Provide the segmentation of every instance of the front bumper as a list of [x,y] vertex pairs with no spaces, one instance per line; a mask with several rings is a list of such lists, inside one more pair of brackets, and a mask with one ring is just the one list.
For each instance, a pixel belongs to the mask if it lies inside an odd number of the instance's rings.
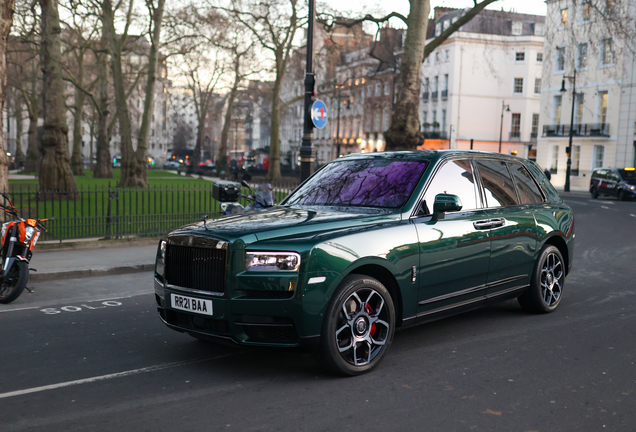
[[[304,307],[303,297],[297,289],[286,290],[227,289],[223,295],[215,295],[167,285],[159,277],[155,277],[154,286],[158,313],[165,324],[176,331],[188,333],[197,338],[244,345],[259,346],[294,347],[311,350],[316,347],[319,341],[321,314],[308,312]],[[212,315],[197,313],[173,308],[171,302],[171,295],[212,301]],[[297,284],[287,279],[298,279],[294,277],[279,277],[277,285],[291,286],[297,288]],[[237,288],[246,288],[247,280],[238,284]],[[273,278],[261,277],[263,283],[269,280],[271,286]]]

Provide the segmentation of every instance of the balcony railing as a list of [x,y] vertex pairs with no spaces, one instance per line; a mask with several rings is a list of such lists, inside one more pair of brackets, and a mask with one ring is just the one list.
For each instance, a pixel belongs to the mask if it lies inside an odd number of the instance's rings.
[[441,93],[441,98],[443,99],[447,99],[448,95],[448,90],[442,90]]
[[[580,124],[574,125],[573,132],[573,136],[610,136],[609,127],[609,123],[596,123],[592,124]],[[543,130],[543,136],[548,137],[568,137],[570,133],[570,125],[544,125]]]
[[438,98],[438,91],[434,91],[432,92],[431,93],[431,99],[433,100],[437,100]]
[[428,92],[424,92],[422,95],[422,99],[425,101],[427,101],[429,98],[429,94]]
[[427,139],[447,139],[447,135],[446,131],[434,130],[430,131],[423,131],[424,138]]

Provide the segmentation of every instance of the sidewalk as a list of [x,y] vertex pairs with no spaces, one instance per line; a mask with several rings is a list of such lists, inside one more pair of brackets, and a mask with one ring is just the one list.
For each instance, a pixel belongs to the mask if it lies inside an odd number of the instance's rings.
[[33,282],[39,282],[53,280],[102,276],[130,273],[153,270],[157,248],[158,241],[144,242],[150,244],[137,244],[125,241],[118,242],[111,240],[105,248],[101,245],[99,240],[84,244],[75,244],[65,249],[58,249],[46,250],[47,246],[40,249],[36,246],[29,268],[37,269],[37,272],[31,270],[29,280]]

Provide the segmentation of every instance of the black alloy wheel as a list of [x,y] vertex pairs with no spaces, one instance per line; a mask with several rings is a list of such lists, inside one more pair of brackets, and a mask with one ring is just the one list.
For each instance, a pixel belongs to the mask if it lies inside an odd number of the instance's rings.
[[326,312],[319,351],[320,358],[328,368],[338,373],[352,376],[368,372],[376,366],[389,349],[394,335],[395,319],[395,309],[391,296],[385,287],[377,280],[366,276],[350,275],[344,279],[334,294]]
[[595,188],[592,188],[591,193],[593,199],[597,199],[599,195],[597,188],[593,187]]
[[517,299],[524,310],[535,313],[548,313],[553,311],[557,308],[561,301],[565,279],[565,264],[561,253],[558,248],[552,245],[545,245],[542,249],[533,271],[530,287]]
[[10,303],[19,297],[26,286],[28,277],[28,264],[23,261],[15,261],[6,278],[0,279],[0,304],[5,304]]

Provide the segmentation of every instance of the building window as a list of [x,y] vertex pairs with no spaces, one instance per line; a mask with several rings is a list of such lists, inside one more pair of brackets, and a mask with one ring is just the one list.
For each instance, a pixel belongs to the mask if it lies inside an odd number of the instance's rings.
[[541,23],[535,23],[534,32],[535,35],[539,36],[543,36],[544,32],[544,25]]
[[534,93],[536,94],[540,94],[541,90],[541,78],[535,78],[534,89]]
[[367,88],[367,96],[370,97],[373,95],[373,88],[370,84]]
[[561,27],[567,27],[568,25],[568,9],[566,8],[562,9],[561,10],[561,21],[560,23]]
[[390,85],[387,81],[384,85],[384,95],[390,95],[391,92]]
[[450,55],[450,54],[449,50],[445,50],[444,53],[444,59],[445,61],[449,61]]
[[428,77],[424,79],[424,88],[423,92],[426,94],[430,93],[429,92],[429,87],[430,81]]
[[522,33],[522,27],[523,23],[519,21],[513,21],[512,26],[512,35],[521,35]]
[[567,47],[558,47],[556,48],[555,59],[555,72],[559,73],[560,72],[564,72],[565,68],[566,48]]
[[608,91],[598,91],[598,99],[599,103],[598,108],[598,123],[604,124],[607,120],[608,95]]
[[605,15],[606,17],[610,17],[614,16],[616,0],[605,0]]
[[383,131],[385,131],[389,129],[390,123],[390,111],[387,109],[385,109],[383,115]]
[[586,42],[578,44],[577,49],[577,69],[586,69],[587,67],[588,48],[588,44],[589,43]]
[[519,94],[523,93],[523,78],[514,78],[514,87],[513,91],[515,94]]
[[435,53],[435,57],[434,55],[435,63],[439,63],[440,61],[440,52],[438,51],[436,52]]
[[604,166],[604,146],[602,145],[594,145],[593,148],[593,159],[592,163],[593,163],[592,169],[602,167]]
[[549,170],[551,174],[556,174],[558,171],[559,145],[554,145],[551,149],[549,166],[550,166]]
[[449,28],[450,24],[450,20],[444,20],[443,23],[443,30],[445,31]]
[[519,113],[513,113],[511,117],[511,131],[510,136],[515,138],[519,138],[520,136],[520,124],[521,114]]
[[431,123],[433,130],[439,130],[439,124],[437,124],[437,111],[435,110],[432,111],[432,116]]
[[422,117],[422,129],[423,131],[427,131],[428,130],[428,126],[427,119],[428,115],[427,111],[424,111]]
[[571,175],[574,176],[578,177],[580,172],[580,164],[581,150],[581,146],[579,145],[573,145],[572,147],[571,162]]
[[441,113],[441,131],[445,131],[446,129],[446,109],[443,109]]
[[447,74],[445,74],[444,77],[443,85],[443,89],[442,90],[447,92],[448,91],[449,83],[449,75]]
[[382,92],[382,87],[380,83],[376,83],[375,88],[375,96],[380,96]]
[[611,65],[613,61],[612,38],[606,38],[601,40],[600,49],[600,64],[604,66]]
[[525,61],[525,52],[516,52],[515,56],[515,60],[518,62],[522,62]]
[[580,125],[583,123],[584,98],[585,94],[583,93],[578,93],[576,94],[575,105],[575,114],[574,118],[575,124]]
[[552,118],[552,122],[550,122],[554,125],[558,125],[560,124],[562,105],[562,95],[554,95],[553,97]]
[[378,109],[375,114],[374,131],[375,132],[380,132],[381,120],[381,111]]
[[543,60],[543,52],[537,52],[536,57],[536,61],[538,62],[542,62]]
[[538,134],[539,124],[539,114],[535,113],[532,117],[532,121],[531,138],[537,138]]
[[582,18],[582,22],[589,22],[591,18],[591,14],[592,6],[590,1],[587,1],[583,3],[582,9],[582,13],[581,18]]

